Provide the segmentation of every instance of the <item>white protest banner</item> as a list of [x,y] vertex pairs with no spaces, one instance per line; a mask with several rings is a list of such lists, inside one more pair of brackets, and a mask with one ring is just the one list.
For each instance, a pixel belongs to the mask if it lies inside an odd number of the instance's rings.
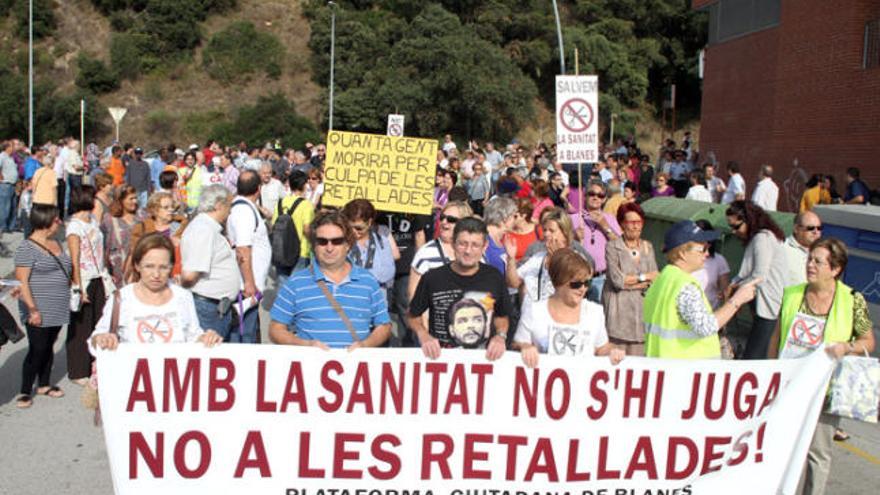
[[387,136],[402,137],[404,133],[405,116],[400,114],[389,114],[387,122]]
[[493,488],[498,495],[543,492],[589,495],[699,494],[738,493],[758,494],[793,493],[820,408],[833,362],[821,352],[802,359],[771,361],[678,361],[629,358],[613,367],[606,358],[543,358],[537,369],[522,368],[519,354],[511,353],[490,364],[482,351],[446,350],[438,361],[427,361],[418,349],[362,349],[351,352],[277,346],[221,345],[215,348],[183,345],[124,345],[98,356],[99,390],[107,447],[117,495],[200,493],[301,495],[476,495],[475,488]]
[[596,162],[598,157],[598,76],[556,76],[556,142],[558,159],[565,163],[589,163]]

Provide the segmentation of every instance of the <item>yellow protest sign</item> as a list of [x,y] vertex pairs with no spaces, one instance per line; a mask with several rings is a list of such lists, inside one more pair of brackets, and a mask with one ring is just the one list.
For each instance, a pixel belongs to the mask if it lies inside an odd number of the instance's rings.
[[435,181],[437,140],[406,137],[400,137],[339,131],[329,131],[327,138],[327,149],[325,165],[323,204],[331,206],[342,206],[351,200],[361,198],[370,200],[377,210],[383,211],[422,214],[431,214]]

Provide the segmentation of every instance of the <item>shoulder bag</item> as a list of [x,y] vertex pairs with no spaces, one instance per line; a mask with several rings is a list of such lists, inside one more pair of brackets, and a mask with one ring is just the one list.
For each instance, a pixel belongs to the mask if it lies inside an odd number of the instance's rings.
[[70,295],[69,310],[72,312],[77,312],[81,309],[82,301],[82,295],[80,287],[74,286],[71,273],[67,271],[60,259],[45,246],[31,239],[27,240],[39,247],[50,255],[58,265],[67,278],[69,287]]

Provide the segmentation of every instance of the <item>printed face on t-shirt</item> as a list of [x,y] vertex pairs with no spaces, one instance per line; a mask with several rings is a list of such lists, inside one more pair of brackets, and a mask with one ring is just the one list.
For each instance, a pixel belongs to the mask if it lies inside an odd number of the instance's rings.
[[475,303],[473,306],[467,306],[459,308],[452,316],[452,323],[450,329],[451,335],[465,347],[476,347],[483,340],[486,326],[486,315],[484,309]]

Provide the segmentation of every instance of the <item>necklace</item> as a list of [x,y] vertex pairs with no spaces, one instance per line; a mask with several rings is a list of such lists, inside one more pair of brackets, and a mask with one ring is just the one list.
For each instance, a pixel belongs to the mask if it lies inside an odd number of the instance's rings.
[[637,239],[635,247],[630,246],[628,242],[625,241],[624,243],[629,250],[630,248],[630,253],[633,258],[635,258],[639,256],[639,252],[641,243],[641,241]]

